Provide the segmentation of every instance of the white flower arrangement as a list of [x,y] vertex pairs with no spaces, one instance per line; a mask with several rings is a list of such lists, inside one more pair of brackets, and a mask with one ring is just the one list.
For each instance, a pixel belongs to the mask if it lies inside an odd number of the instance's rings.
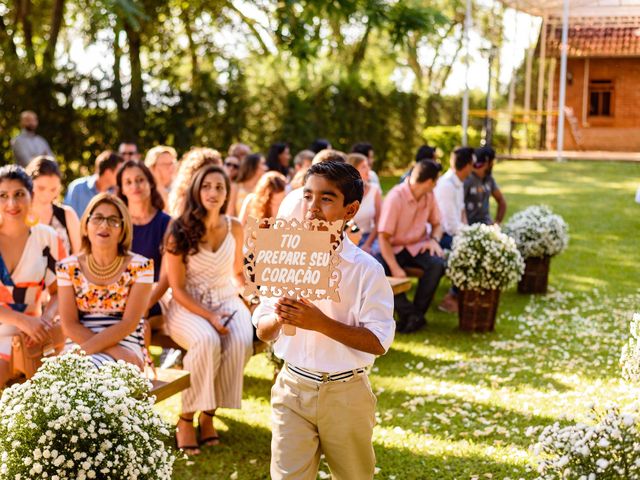
[[627,381],[633,383],[640,383],[640,313],[635,313],[632,318],[630,329],[631,337],[623,347],[620,360],[623,378]]
[[497,226],[488,226],[481,223],[463,227],[454,239],[452,250],[448,258],[447,274],[455,286],[463,290],[501,290],[518,281],[524,272],[524,262],[513,239],[501,232]]
[[149,397],[150,384],[134,366],[121,361],[96,369],[88,357],[74,352],[47,360],[33,378],[22,384],[16,384],[4,391],[0,400],[0,480],[44,478],[53,480],[74,479],[170,479],[176,457],[164,442],[171,435],[165,423],[153,409],[154,397]]
[[593,424],[578,423],[564,427],[556,423],[543,429],[532,452],[539,457],[538,466],[539,480],[564,479],[568,480],[633,479],[640,479],[640,419],[637,410],[625,414],[616,406],[601,413],[594,411]]
[[551,256],[557,255],[567,248],[569,239],[568,226],[561,216],[554,214],[548,206],[540,205],[534,205],[514,214],[504,227],[503,231],[514,239],[523,257],[528,258]]

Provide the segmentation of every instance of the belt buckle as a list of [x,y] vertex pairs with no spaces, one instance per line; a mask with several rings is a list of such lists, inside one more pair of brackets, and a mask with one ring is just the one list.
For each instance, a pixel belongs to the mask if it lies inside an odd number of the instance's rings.
[[322,383],[328,383],[330,380],[330,375],[327,373],[322,373]]

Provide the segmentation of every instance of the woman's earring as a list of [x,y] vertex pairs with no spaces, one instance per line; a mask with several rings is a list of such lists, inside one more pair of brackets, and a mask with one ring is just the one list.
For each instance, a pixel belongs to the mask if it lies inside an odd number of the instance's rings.
[[38,224],[39,223],[39,219],[38,215],[32,212],[29,212],[25,218],[25,222],[28,227],[32,227]]

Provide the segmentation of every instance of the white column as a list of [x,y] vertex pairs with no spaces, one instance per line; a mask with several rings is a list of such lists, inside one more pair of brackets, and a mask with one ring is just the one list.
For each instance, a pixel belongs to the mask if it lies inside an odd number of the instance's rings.
[[561,56],[559,95],[558,108],[557,149],[557,161],[563,161],[564,128],[565,112],[564,112],[566,96],[567,55],[568,53],[568,34],[569,12],[569,0],[563,0],[562,29]]
[[533,54],[534,48],[530,46],[529,47],[526,52],[525,82],[524,105],[525,114],[524,119],[526,123],[526,130],[528,136],[529,127],[528,123],[529,119],[529,114],[531,107],[531,94],[532,74],[532,70]]
[[[544,76],[545,72],[546,50],[548,17],[544,14],[541,29],[541,38],[539,62],[537,97],[537,104],[536,108],[538,112],[537,119],[538,126],[542,126],[542,117],[544,89]],[[542,134],[540,127],[540,134]]]
[[466,146],[468,142],[468,137],[467,133],[468,127],[469,105],[469,86],[468,82],[469,70],[469,59],[470,55],[469,48],[469,34],[471,27],[472,5],[472,0],[466,0],[466,10],[463,37],[465,56],[465,87],[463,96],[462,115],[462,145]]

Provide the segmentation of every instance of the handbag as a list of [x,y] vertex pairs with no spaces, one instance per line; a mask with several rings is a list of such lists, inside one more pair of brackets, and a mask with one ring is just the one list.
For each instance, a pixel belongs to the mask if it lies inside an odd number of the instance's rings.
[[48,357],[55,356],[62,352],[65,345],[65,338],[59,317],[55,317],[52,326],[49,330],[49,339],[42,343],[33,345],[29,345],[27,341],[28,335],[21,331],[12,337],[12,371],[14,375],[24,374],[27,379],[31,378],[42,364],[42,359]]

